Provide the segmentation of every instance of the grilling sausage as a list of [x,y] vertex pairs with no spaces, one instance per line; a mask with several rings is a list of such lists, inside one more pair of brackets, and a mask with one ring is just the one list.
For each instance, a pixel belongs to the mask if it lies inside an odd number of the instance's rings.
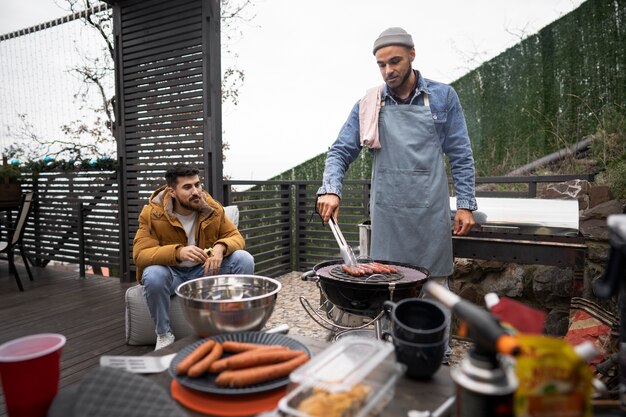
[[215,380],[216,385],[223,387],[244,387],[276,379],[288,376],[294,370],[309,360],[308,354],[302,352],[293,358],[285,362],[237,370],[221,372]]
[[387,272],[388,271],[387,268],[382,267],[372,262],[368,264],[368,267],[372,269],[376,274],[383,274]]
[[396,273],[399,271],[394,266],[382,264],[377,262],[372,262],[372,265],[376,266],[385,270],[385,273]]
[[368,265],[370,264],[358,264],[356,267],[363,271],[365,275],[369,275],[367,276],[374,274],[374,270]]
[[390,270],[387,265],[375,262],[371,262],[371,266],[377,269],[382,272],[379,273],[390,273]]
[[355,266],[356,267],[349,267],[348,265],[344,264],[340,265],[342,266],[343,271],[352,276],[360,276],[364,275],[364,272],[363,272]]
[[362,276],[366,274],[365,270],[358,265],[358,264],[351,267],[358,275],[356,276]]

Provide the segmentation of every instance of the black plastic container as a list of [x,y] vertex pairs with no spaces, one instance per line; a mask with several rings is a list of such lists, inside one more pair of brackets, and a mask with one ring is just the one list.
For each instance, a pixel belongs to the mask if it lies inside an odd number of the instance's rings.
[[389,315],[393,337],[401,339],[407,342],[416,343],[432,343],[439,342],[445,339],[446,328],[446,318],[442,309],[437,305],[430,301],[413,297],[402,300],[396,303],[389,301],[384,302],[385,310]]
[[406,375],[411,378],[418,379],[429,379],[435,374],[441,365],[447,346],[446,340],[442,340],[434,343],[411,343],[395,337],[393,339],[397,361],[406,365]]

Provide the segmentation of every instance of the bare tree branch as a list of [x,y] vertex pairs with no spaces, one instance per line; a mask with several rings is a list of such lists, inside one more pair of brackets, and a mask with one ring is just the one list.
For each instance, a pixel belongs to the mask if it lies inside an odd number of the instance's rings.
[[[94,59],[82,56],[83,64],[69,71],[77,75],[82,82],[80,89],[75,95],[76,99],[82,101],[81,109],[87,106],[90,88],[96,88],[100,104],[92,109],[97,117],[93,121],[75,120],[60,126],[64,136],[51,139],[44,139],[35,134],[26,114],[19,115],[21,126],[12,134],[22,139],[23,146],[13,147],[9,152],[36,159],[45,156],[57,157],[69,154],[75,161],[101,154],[103,146],[109,146],[115,142],[115,136],[113,130],[115,126],[114,93],[107,88],[107,81],[113,77],[114,71],[115,52],[112,31],[112,12],[108,10],[86,16],[81,19],[85,25],[94,29],[103,41],[102,56]],[[223,54],[233,54],[229,46],[237,36],[241,36],[241,32],[236,25],[252,21],[255,16],[250,13],[254,0],[221,0],[221,36],[227,40],[222,42]],[[245,72],[241,69],[231,66],[225,70],[222,82],[222,102],[231,101],[234,105],[238,104],[239,91],[245,79]],[[63,0],[66,10],[75,13],[90,9],[101,1],[87,0]],[[223,151],[228,150],[229,146],[227,142],[223,142]],[[105,120],[100,117],[101,112],[104,116]]]
[[505,32],[506,32],[514,37],[515,37],[517,42],[521,42],[522,41],[529,36],[529,32],[528,29],[530,25],[530,22],[526,22],[526,23],[523,28],[514,29],[504,28]]
[[463,64],[457,67],[457,69],[463,70],[466,72],[472,70],[484,62],[485,58],[487,55],[487,51],[483,49],[479,49],[475,42],[472,39],[468,38],[467,39],[471,44],[471,48],[462,48],[458,46],[453,40],[451,46],[452,50],[460,56],[461,55]]

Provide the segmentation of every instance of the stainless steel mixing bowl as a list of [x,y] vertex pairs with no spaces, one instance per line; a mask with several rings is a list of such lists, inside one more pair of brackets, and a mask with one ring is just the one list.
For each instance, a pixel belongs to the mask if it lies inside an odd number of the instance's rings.
[[216,334],[260,330],[272,314],[278,294],[282,287],[281,283],[271,278],[253,275],[218,275],[199,278],[185,282],[176,288],[176,293],[181,299],[184,313],[187,320],[199,336],[204,337]]

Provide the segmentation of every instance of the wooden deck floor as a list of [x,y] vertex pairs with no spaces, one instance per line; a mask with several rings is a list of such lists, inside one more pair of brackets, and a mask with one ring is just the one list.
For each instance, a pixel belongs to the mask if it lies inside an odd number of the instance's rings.
[[[20,292],[13,276],[8,274],[8,263],[0,259],[0,344],[18,337],[45,332],[64,334],[67,339],[62,355],[60,387],[66,386],[80,380],[87,370],[97,366],[101,355],[141,355],[152,350],[154,346],[129,346],[125,344],[124,307],[124,292],[132,283],[120,283],[119,279],[92,275],[88,275],[86,279],[80,279],[76,269],[50,266],[43,268],[31,267],[35,281],[30,282],[22,263],[17,266],[25,288],[25,292]],[[6,416],[4,397],[0,394],[0,417]]]

